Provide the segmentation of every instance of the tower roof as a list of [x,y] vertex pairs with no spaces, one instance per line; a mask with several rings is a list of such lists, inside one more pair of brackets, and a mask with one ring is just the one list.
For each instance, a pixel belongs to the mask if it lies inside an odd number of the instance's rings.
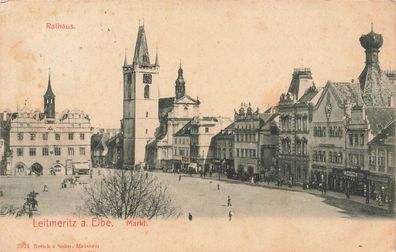
[[134,55],[133,62],[139,65],[149,65],[150,63],[149,55],[146,37],[145,34],[144,25],[140,25],[139,28],[136,42]]
[[51,85],[50,74],[49,72],[48,84],[46,93],[44,95],[45,98],[55,98],[55,95],[52,90]]
[[377,49],[377,50],[382,46],[383,42],[383,38],[381,34],[376,34],[378,33],[373,32],[373,27],[371,27],[371,32],[365,35],[362,35],[360,38],[360,42],[363,48],[367,49],[365,50]]
[[183,75],[183,70],[181,64],[180,65],[178,72],[178,77],[175,82],[176,85],[184,85],[185,83]]
[[313,85],[312,76],[312,74],[310,68],[306,68],[300,67],[302,68],[295,68],[293,72],[292,79],[289,87],[288,92],[289,93],[293,94],[298,99],[304,94],[305,90]]

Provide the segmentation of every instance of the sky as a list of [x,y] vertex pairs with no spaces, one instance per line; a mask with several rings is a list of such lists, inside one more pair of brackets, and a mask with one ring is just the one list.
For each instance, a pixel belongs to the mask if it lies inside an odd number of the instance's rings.
[[[47,87],[49,66],[51,70],[52,88],[56,96],[56,111],[77,108],[89,113],[93,127],[118,128],[122,117],[122,68],[126,48],[129,63],[131,63],[139,24],[144,22],[151,62],[154,61],[157,47],[160,64],[160,97],[174,96],[174,85],[180,61],[184,70],[187,94],[201,100],[201,113],[205,115],[233,117],[234,109],[238,109],[241,103],[250,103],[262,111],[268,107],[277,103],[281,94],[287,91],[294,67],[310,67],[316,86],[324,86],[328,80],[339,81],[350,81],[357,78],[364,68],[365,54],[358,37],[369,32],[373,21],[374,31],[383,35],[384,41],[380,54],[380,64],[383,70],[396,69],[396,3],[391,1],[197,1],[181,1],[65,1],[57,2],[35,1],[10,1],[0,5],[0,112],[8,108],[13,111],[24,106],[25,99],[28,107],[43,109],[43,96]],[[46,23],[73,24],[74,30],[52,30],[46,28]]]

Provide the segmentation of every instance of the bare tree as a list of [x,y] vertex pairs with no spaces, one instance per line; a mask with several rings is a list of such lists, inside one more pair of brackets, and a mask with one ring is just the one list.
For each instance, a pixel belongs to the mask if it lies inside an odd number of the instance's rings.
[[156,176],[139,171],[125,170],[114,170],[91,182],[85,189],[86,195],[84,209],[88,214],[100,217],[109,217],[126,219],[129,218],[144,218],[151,219],[155,217],[178,217],[182,214],[180,208],[176,206],[166,186],[159,181]]

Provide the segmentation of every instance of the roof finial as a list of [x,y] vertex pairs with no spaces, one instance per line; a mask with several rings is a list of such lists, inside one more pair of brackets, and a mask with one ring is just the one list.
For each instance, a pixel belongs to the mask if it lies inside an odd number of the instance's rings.
[[48,68],[49,73],[48,82],[50,86],[50,70],[51,72],[50,64]]
[[373,32],[373,22],[371,22],[371,32]]
[[124,65],[125,67],[127,64],[127,48],[125,48],[125,52]]
[[156,46],[156,52],[155,65],[158,66],[159,66],[158,53],[158,49]]
[[182,67],[181,58],[180,61],[180,70]]

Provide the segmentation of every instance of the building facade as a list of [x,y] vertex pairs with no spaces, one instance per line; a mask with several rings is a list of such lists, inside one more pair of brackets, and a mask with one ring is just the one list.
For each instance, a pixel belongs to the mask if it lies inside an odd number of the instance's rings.
[[195,163],[199,171],[213,171],[214,167],[215,147],[213,144],[212,138],[232,122],[230,118],[222,117],[209,117],[200,116],[192,118],[194,119],[191,122],[191,129],[190,136],[191,134],[190,145],[190,157],[191,163]]
[[309,68],[296,68],[293,72],[293,76],[289,88],[288,93],[281,95],[279,103],[279,120],[280,124],[279,141],[278,168],[278,178],[293,184],[300,184],[309,181],[310,174],[309,170],[310,164],[309,135],[312,119],[312,109],[322,91],[322,88],[317,88],[312,80],[312,74]]
[[158,55],[156,55],[155,63],[151,65],[145,32],[144,25],[139,27],[132,64],[128,64],[126,55],[123,67],[123,159],[123,164],[124,168],[129,169],[145,161],[145,155],[146,145],[155,135],[156,130],[159,126],[158,113],[159,91],[159,70]]
[[178,72],[178,76],[175,82],[175,97],[160,98],[159,103],[159,115],[160,125],[156,132],[155,138],[148,143],[146,147],[146,162],[153,168],[158,168],[173,169],[174,159],[173,155],[174,151],[174,134],[178,132],[178,131],[195,117],[199,115],[199,111],[200,101],[189,96],[186,91],[184,76],[181,64]]
[[395,120],[394,120],[386,126],[383,130],[368,143],[369,163],[369,169],[370,173],[367,177],[368,183],[368,188],[370,199],[379,201],[379,197],[383,202],[394,202],[395,198],[395,153],[396,149],[395,142]]
[[234,146],[235,150],[234,155],[234,166],[239,177],[243,179],[248,179],[248,177],[254,177],[258,178],[260,171],[260,158],[259,131],[263,123],[260,119],[259,110],[253,111],[251,105],[242,104],[238,112],[236,110],[234,114],[235,131]]
[[55,109],[55,96],[52,90],[50,78],[49,78],[47,91],[44,96],[44,114],[37,110],[32,112],[26,108],[17,112],[11,121],[10,130],[10,148],[11,154],[8,158],[11,165],[7,167],[6,174],[10,175],[47,174],[55,173],[64,174],[71,174],[73,171],[73,165],[79,163],[83,165],[85,170],[91,168],[91,154],[90,150],[91,130],[90,120],[88,115],[82,111],[78,110],[66,110],[61,113],[57,113]]
[[217,135],[214,136],[212,140],[214,147],[214,151],[215,153],[213,162],[215,170],[223,173],[225,172],[230,173],[230,171],[234,172],[235,168],[234,167],[234,151],[235,125],[235,121],[228,126],[220,131]]

